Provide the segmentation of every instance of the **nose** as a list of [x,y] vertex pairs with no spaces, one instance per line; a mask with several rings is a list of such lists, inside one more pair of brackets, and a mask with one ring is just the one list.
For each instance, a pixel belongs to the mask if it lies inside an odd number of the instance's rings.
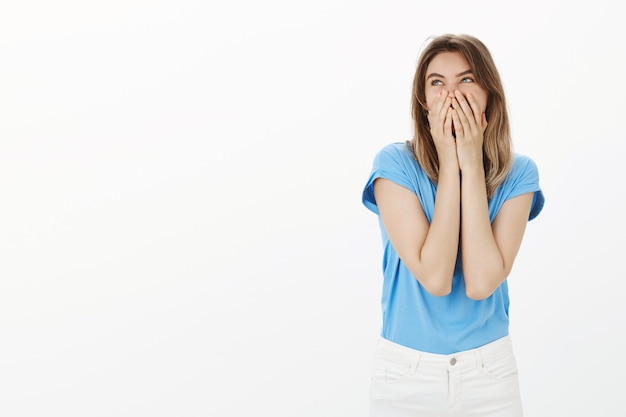
[[458,89],[456,85],[450,85],[448,91],[448,97],[453,98],[455,97],[455,91]]

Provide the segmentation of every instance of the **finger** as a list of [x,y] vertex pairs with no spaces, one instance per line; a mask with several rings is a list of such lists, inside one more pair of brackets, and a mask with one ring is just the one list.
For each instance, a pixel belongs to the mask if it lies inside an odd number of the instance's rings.
[[468,93],[466,97],[467,103],[468,101],[470,108],[471,106],[473,116],[477,126],[481,126],[482,128],[482,118],[483,112],[479,107],[479,105],[474,96],[470,93]]
[[441,93],[438,100],[436,102],[436,107],[435,111],[438,116],[441,117],[446,117],[447,107],[450,107],[450,98],[446,95],[442,93]]
[[457,140],[463,137],[464,136],[465,128],[462,121],[460,120],[459,113],[456,109],[452,109],[451,112],[451,116],[453,127],[454,125],[455,135]]
[[[453,106],[457,112],[457,116],[459,119],[459,124],[464,132],[470,132],[472,128],[470,120],[473,120],[468,117],[467,111],[471,111],[468,104],[465,101],[462,96],[460,97],[455,97],[455,100],[453,102]],[[454,126],[457,127],[457,125]]]
[[455,97],[459,104],[460,109],[461,109],[463,114],[469,122],[470,120],[474,121],[475,120],[473,110],[467,100],[465,96],[458,90],[456,90],[455,93]]
[[434,99],[432,104],[429,109],[428,109],[430,113],[433,113],[438,114],[444,104],[445,100],[445,95],[440,92]]
[[[452,131],[453,120],[455,116],[454,115],[455,111],[451,108],[449,106],[446,110],[446,114],[447,116],[444,121],[444,131],[445,135],[449,137],[454,138]],[[455,133],[458,134],[458,131]]]
[[441,123],[439,120],[441,119],[442,109],[444,108],[445,100],[444,95],[440,93],[435,99],[431,106],[428,110],[428,117],[429,123],[432,127],[437,125]]
[[442,102],[441,106],[433,115],[431,124],[432,123],[437,130],[441,131],[444,123],[447,116],[448,109],[450,106],[450,98],[445,98]]

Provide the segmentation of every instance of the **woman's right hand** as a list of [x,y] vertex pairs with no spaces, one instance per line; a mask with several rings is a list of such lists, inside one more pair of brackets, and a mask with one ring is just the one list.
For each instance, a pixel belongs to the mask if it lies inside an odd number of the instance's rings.
[[430,127],[430,131],[438,156],[440,169],[451,168],[458,170],[459,166],[457,154],[456,141],[453,135],[452,124],[452,116],[451,99],[446,91],[441,91],[432,104],[428,112],[428,119]]

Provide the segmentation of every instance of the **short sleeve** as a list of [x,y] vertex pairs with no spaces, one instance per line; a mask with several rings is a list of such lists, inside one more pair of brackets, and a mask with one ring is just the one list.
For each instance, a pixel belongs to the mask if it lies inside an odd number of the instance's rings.
[[533,160],[526,156],[515,154],[514,166],[509,176],[509,191],[505,199],[510,199],[529,192],[534,192],[533,202],[529,216],[529,221],[535,218],[542,210],[545,202],[545,198],[539,184],[539,174],[537,166]]
[[367,208],[376,214],[379,214],[374,194],[374,181],[379,178],[386,178],[416,193],[415,183],[411,178],[411,171],[410,162],[406,156],[405,143],[395,143],[386,146],[378,152],[374,159],[372,169],[363,191],[362,196],[362,202]]

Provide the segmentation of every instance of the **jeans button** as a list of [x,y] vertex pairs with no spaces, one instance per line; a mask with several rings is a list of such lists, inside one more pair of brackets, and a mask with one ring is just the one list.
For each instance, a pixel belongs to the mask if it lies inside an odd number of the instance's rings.
[[455,359],[454,357],[450,359],[450,365],[454,366],[455,365],[457,361],[456,358]]

